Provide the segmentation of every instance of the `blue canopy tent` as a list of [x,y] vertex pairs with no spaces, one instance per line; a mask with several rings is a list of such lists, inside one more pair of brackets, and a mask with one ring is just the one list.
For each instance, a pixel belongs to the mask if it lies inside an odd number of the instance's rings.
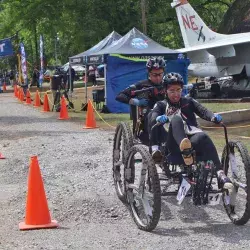
[[145,66],[147,59],[153,56],[163,56],[167,63],[166,72],[174,71],[180,73],[184,78],[187,84],[187,68],[190,60],[183,58],[178,58],[179,52],[165,47],[157,43],[139,31],[135,27],[123,37],[104,49],[92,54],[88,56],[88,64],[93,63],[92,57],[97,60],[98,55],[105,65],[105,105],[109,112],[116,113],[125,113],[129,112],[129,106],[118,102],[115,99],[116,95],[122,90],[140,80],[147,79],[147,71]]
[[[119,92],[123,90],[130,85],[136,82],[147,78],[147,72],[145,67],[146,59],[141,59],[131,58],[124,56],[116,55],[114,54],[107,57],[107,80],[106,82],[107,100],[106,104],[109,111],[113,113],[125,113],[129,112],[129,105],[124,104],[116,101],[115,98]],[[173,60],[166,60],[166,72],[177,72],[181,74],[184,78],[185,83],[187,83],[187,68],[190,62],[186,59],[177,59]]]
[[96,53],[101,50],[110,45],[115,41],[119,40],[122,36],[116,32],[114,31],[113,31],[106,37],[97,44],[86,51],[71,57],[69,57],[69,63],[72,64],[82,64],[80,65],[86,64],[86,57],[91,54]]
[[[86,51],[71,57],[69,57],[69,71],[71,71],[71,65],[86,65],[88,55],[95,53],[101,50],[110,45],[115,41],[119,40],[122,36],[116,32],[114,31],[113,31],[106,37],[97,44]],[[86,104],[87,102],[87,84],[85,81],[85,86],[86,92],[85,90],[86,96]],[[72,82],[71,79],[71,72],[69,72],[70,83]],[[85,75],[87,75],[87,67],[85,67]],[[72,90],[72,85],[71,88]]]

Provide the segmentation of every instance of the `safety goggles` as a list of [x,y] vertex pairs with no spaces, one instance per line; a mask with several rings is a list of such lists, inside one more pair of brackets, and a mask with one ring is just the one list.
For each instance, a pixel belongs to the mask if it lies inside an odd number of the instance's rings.
[[174,90],[167,90],[167,93],[172,95],[175,94],[181,94],[182,92],[182,88]]

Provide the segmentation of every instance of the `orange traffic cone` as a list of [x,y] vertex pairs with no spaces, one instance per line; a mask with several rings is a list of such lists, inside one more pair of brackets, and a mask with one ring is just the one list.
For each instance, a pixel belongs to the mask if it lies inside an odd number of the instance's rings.
[[17,97],[16,95],[17,99],[19,99],[20,91],[19,87],[18,89],[17,87]]
[[20,101],[23,102],[24,100],[24,93],[22,87],[20,90]]
[[31,91],[27,90],[26,97],[26,104],[29,104],[27,105],[32,104],[31,99],[30,92]]
[[26,204],[26,208],[25,221],[20,223],[19,224],[19,229],[22,230],[36,229],[47,228],[53,228],[58,227],[57,221],[51,219],[45,192],[42,178],[37,157],[38,156],[32,156],[30,160],[30,164],[28,180],[28,188]]
[[5,81],[3,84],[3,91],[6,91],[7,90]]
[[60,115],[58,119],[65,120],[65,119],[69,119],[68,112],[66,105],[66,102],[64,96],[61,97],[61,102]]
[[48,96],[46,92],[44,96],[43,108],[42,112],[50,112],[49,101],[48,100]]
[[20,101],[21,90],[19,87],[18,92],[18,98]]
[[0,151],[0,159],[5,159],[5,158]]
[[94,117],[94,112],[92,104],[90,100],[88,100],[87,111],[86,124],[83,128],[89,129],[93,128],[97,128],[96,124],[95,115]]
[[36,91],[35,102],[33,106],[36,107],[40,107],[41,106],[40,97],[38,90]]

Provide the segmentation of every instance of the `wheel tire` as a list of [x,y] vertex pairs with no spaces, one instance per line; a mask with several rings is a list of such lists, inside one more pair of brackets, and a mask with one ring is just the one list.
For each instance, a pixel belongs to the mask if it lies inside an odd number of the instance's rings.
[[[146,231],[152,231],[157,225],[160,218],[161,208],[161,192],[160,183],[156,167],[146,145],[139,144],[135,145],[129,150],[125,165],[126,167],[125,174],[126,172],[125,181],[125,186],[128,206],[132,217],[139,229]],[[152,215],[149,219],[149,214],[145,215],[148,216],[146,225],[142,221],[136,207],[136,202],[133,190],[134,189],[129,187],[130,183],[133,186],[135,178],[135,163],[134,156],[138,153],[141,155],[143,168],[146,167],[145,176],[148,175],[148,178],[145,178],[143,193],[146,196],[145,184],[147,184],[149,188],[148,192],[152,198],[153,203],[152,207]],[[140,179],[142,176],[140,174]],[[145,210],[143,210],[145,214]]]
[[129,125],[124,122],[122,122],[117,125],[114,138],[113,145],[113,169],[112,167],[113,174],[113,178],[116,192],[119,199],[124,203],[126,203],[126,198],[124,188],[124,174],[121,170],[122,165],[124,170],[124,165],[127,154],[129,150],[133,145],[133,137],[132,132]]
[[[247,148],[241,142],[237,141],[230,141],[229,143],[230,153],[234,153],[236,148],[239,153],[243,164],[244,164],[244,168],[246,181],[247,188],[246,189],[246,203],[245,210],[243,214],[243,216],[236,218],[232,216],[231,210],[229,211],[226,204],[225,205],[225,201],[223,198],[223,204],[228,216],[229,216],[230,220],[236,225],[243,225],[247,223],[250,218],[250,160]],[[223,169],[226,175],[228,175],[229,167],[229,158],[226,146],[225,145],[223,152],[221,161],[223,165]]]

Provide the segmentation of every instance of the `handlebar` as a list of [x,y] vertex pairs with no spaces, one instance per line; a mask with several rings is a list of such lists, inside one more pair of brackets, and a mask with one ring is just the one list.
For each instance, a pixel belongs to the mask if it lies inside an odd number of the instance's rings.
[[[132,96],[136,96],[141,94],[146,93],[148,92],[153,94],[155,95],[160,94],[158,93],[163,91],[161,90],[160,92],[159,89],[155,86],[151,86],[153,87],[144,88],[140,90],[131,90],[131,94]],[[190,91],[193,87],[193,85],[192,84],[188,84],[183,86],[183,90],[187,90]],[[166,94],[166,91],[167,90],[163,89],[165,92]]]
[[[158,92],[159,92],[156,87],[147,87],[149,88],[145,88],[140,90],[133,90],[131,91],[131,95],[134,96],[145,93],[149,92],[153,92],[156,94],[158,94]],[[157,93],[155,93],[156,92],[157,90]]]
[[227,129],[226,125],[222,122],[218,123],[223,127],[224,131],[225,139],[227,147],[228,145],[228,136]]
[[[225,139],[227,147],[227,150],[229,150],[228,145],[229,145],[228,140],[228,136],[227,129],[226,125],[222,122],[220,122],[219,124],[222,128],[223,126],[224,131]],[[156,122],[156,124],[152,126],[151,131],[156,127],[162,125],[166,124],[164,123]]]

